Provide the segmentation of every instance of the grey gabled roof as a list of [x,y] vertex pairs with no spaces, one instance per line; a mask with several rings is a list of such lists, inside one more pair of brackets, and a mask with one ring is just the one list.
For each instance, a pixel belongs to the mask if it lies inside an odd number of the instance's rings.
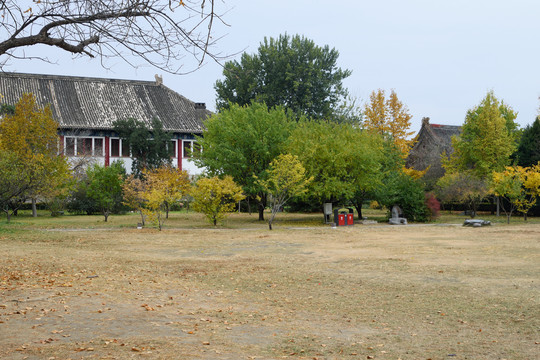
[[453,152],[453,148],[451,140],[453,136],[460,136],[462,127],[451,125],[430,124],[428,117],[422,119],[422,127],[417,135],[415,144],[410,151],[406,160],[406,167],[422,171],[428,169],[424,177],[424,181],[433,185],[437,179],[443,176],[445,171],[441,163],[441,156],[444,152],[448,156]]
[[24,93],[33,93],[39,106],[44,106],[50,104],[55,120],[59,122],[61,128],[88,129],[111,129],[114,121],[118,119],[132,118],[149,123],[155,116],[161,120],[165,129],[169,131],[191,133],[200,133],[204,130],[203,121],[212,113],[205,109],[203,104],[193,102],[168,88],[158,82],[77,77],[0,72],[0,94],[4,95],[0,102],[7,104],[15,104]]

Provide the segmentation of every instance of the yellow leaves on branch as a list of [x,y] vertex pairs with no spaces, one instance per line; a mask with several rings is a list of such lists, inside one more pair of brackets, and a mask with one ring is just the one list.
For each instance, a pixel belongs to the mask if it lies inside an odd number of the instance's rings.
[[314,177],[306,178],[306,171],[302,164],[296,155],[286,154],[281,154],[271,162],[267,180],[258,179],[257,181],[267,193],[271,195],[272,209],[272,214],[268,224],[271,231],[272,229],[272,222],[277,213],[288,200],[293,197],[299,196],[307,192],[307,187]]
[[258,180],[258,183],[273,197],[274,201],[280,199],[280,206],[284,205],[284,203],[288,198],[298,196],[304,194],[307,190],[307,186],[314,178],[306,178],[306,171],[297,156],[289,154],[281,154],[271,162],[267,180]]
[[390,136],[405,158],[414,142],[410,137],[415,132],[409,132],[412,116],[409,112],[408,108],[398,98],[393,89],[388,99],[386,99],[384,90],[380,89],[371,93],[369,103],[365,105],[364,113],[365,119],[363,124],[365,129],[379,133],[382,135]]
[[41,108],[37,105],[34,95],[30,94],[24,94],[16,105],[14,115],[6,115],[0,125],[0,130],[1,138],[3,138],[2,145],[2,150],[12,151],[22,156],[32,156],[32,154],[37,154],[56,155],[58,138],[57,133],[58,123],[53,119],[51,111],[49,107]]
[[242,187],[236,184],[231,176],[226,176],[222,179],[218,177],[206,178],[200,178],[192,190],[191,194],[194,199],[193,207],[195,211],[204,213],[209,222],[215,225],[226,217],[226,214],[234,210],[236,203],[244,199]]
[[140,195],[145,204],[143,211],[150,221],[155,223],[160,231],[165,220],[164,213],[169,206],[179,201],[189,192],[190,186],[189,176],[187,172],[169,166],[166,166],[155,169],[143,170],[143,176],[145,180],[144,189]]
[[0,124],[0,151],[11,154],[13,158],[24,167],[24,176],[19,176],[19,187],[22,181],[27,189],[25,196],[35,196],[40,195],[46,199],[66,193],[71,177],[71,173],[67,159],[58,155],[58,137],[57,133],[58,123],[53,119],[50,107],[40,108],[36,102],[35,97],[31,94],[24,94],[15,106],[14,114],[5,114]]
[[530,167],[512,166],[506,167],[504,171],[498,172],[493,172],[492,177],[492,184],[491,189],[494,194],[506,198],[515,206],[517,210],[525,214],[536,203],[537,199],[540,195],[540,163]]
[[414,179],[419,179],[423,177],[429,169],[432,166],[428,166],[426,169],[422,170],[416,170],[412,168],[408,168],[404,167],[402,169],[403,173],[413,178]]

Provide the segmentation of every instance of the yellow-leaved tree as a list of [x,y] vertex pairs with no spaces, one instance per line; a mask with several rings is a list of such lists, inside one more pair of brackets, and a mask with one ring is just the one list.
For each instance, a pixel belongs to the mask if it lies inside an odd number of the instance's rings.
[[[1,204],[9,219],[11,214],[26,200],[40,198],[50,201],[52,195],[64,195],[68,190],[68,186],[71,180],[71,171],[66,158],[58,155],[58,138],[57,133],[58,123],[53,119],[50,107],[40,108],[37,104],[32,94],[24,94],[16,105],[13,114],[5,114],[0,123],[0,150],[4,157],[10,157],[10,164],[3,162],[3,167],[0,171],[1,183],[15,191],[7,191],[0,199]],[[13,171],[19,172],[16,174],[9,174]],[[11,178],[16,183],[10,182]]]
[[270,168],[268,171],[268,177],[266,180],[258,179],[258,182],[271,197],[271,216],[268,222],[270,231],[272,228],[272,223],[277,213],[281,210],[283,206],[290,198],[299,196],[306,193],[308,184],[313,180],[313,177],[307,178],[306,171],[297,156],[289,154],[281,154],[270,163]]
[[226,176],[223,178],[216,177],[208,178],[200,178],[196,183],[192,190],[191,194],[194,199],[193,207],[196,212],[201,212],[207,217],[208,221],[215,226],[226,217],[227,213],[234,211],[236,203],[244,199],[242,187],[236,184],[231,176]]
[[144,213],[144,206],[146,202],[145,197],[144,199],[143,194],[146,188],[146,182],[138,178],[137,178],[132,174],[126,178],[122,185],[123,195],[123,199],[122,203],[130,208],[140,213],[141,219],[141,223],[143,227],[145,224],[146,215]]
[[404,159],[415,142],[410,137],[414,132],[408,131],[410,127],[412,117],[407,106],[398,99],[396,92],[393,89],[388,99],[385,98],[385,91],[379,88],[377,91],[373,91],[370,96],[370,101],[364,106],[364,121],[363,125],[365,129],[379,133],[384,136],[390,136],[401,153]]
[[156,225],[161,232],[164,221],[168,218],[168,212],[171,205],[181,200],[189,191],[191,185],[188,173],[170,166],[164,166],[157,169],[143,170],[143,177],[146,183],[145,188],[141,195],[145,203],[145,207],[143,211],[150,221]]
[[494,194],[502,198],[507,201],[500,202],[502,207],[507,216],[507,223],[509,223],[512,212],[517,210],[524,214],[524,220],[527,221],[527,214],[531,207],[535,205],[538,196],[540,196],[540,163],[531,167],[511,166],[506,167],[504,171],[496,172],[492,173],[491,189]]

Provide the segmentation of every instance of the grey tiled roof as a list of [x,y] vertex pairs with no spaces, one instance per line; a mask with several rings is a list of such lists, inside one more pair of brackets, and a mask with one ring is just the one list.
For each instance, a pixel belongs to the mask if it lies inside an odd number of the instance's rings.
[[4,95],[0,102],[8,104],[15,104],[23,93],[33,93],[39,106],[50,104],[54,117],[59,123],[61,128],[90,129],[111,129],[114,121],[118,119],[132,118],[149,123],[155,116],[161,120],[165,129],[169,131],[192,133],[201,133],[204,128],[202,121],[212,113],[163,85],[158,85],[157,82],[92,78],[0,72],[0,94]]

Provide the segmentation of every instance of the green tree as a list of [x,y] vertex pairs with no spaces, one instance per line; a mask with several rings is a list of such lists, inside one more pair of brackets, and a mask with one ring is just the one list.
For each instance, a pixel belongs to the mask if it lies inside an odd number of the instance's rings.
[[514,156],[517,160],[517,164],[525,167],[537,164],[540,160],[540,117],[537,117],[532,125],[528,125],[523,131],[519,144],[517,151]]
[[147,168],[152,169],[158,168],[171,163],[171,156],[174,150],[170,146],[171,134],[164,130],[161,120],[154,118],[152,120],[150,129],[144,122],[131,118],[127,119],[117,120],[113,123],[113,128],[118,134],[121,139],[128,144],[133,160],[132,167],[132,171],[137,177],[141,176],[143,170]]
[[355,199],[361,214],[361,203],[364,199],[359,194],[366,194],[380,184],[380,178],[384,153],[384,146],[382,137],[376,134],[364,131],[353,125],[346,123],[339,124],[333,122],[312,120],[299,122],[296,128],[292,132],[288,147],[290,153],[297,156],[306,170],[308,177],[314,177],[309,186],[308,196],[321,204],[325,202],[349,202]]
[[493,171],[502,171],[510,162],[510,157],[516,149],[520,133],[515,119],[517,115],[509,106],[499,101],[491,90],[479,105],[468,111],[462,130],[461,136],[452,138],[453,152],[448,160],[443,157],[443,166],[450,172],[458,172],[470,169],[476,177],[486,179],[490,177]]
[[0,150],[0,204],[2,211],[6,213],[7,221],[10,222],[13,209],[12,202],[24,196],[31,188],[33,184],[31,181],[28,181],[29,174],[28,167],[19,157],[16,153],[4,150]]
[[214,115],[205,122],[206,129],[198,140],[203,150],[195,159],[195,163],[201,167],[205,167],[210,175],[228,175],[233,177],[234,181],[242,187],[245,194],[258,204],[259,220],[264,220],[264,210],[266,206],[267,196],[264,190],[256,181],[255,176],[260,179],[265,179],[267,170],[271,161],[281,153],[288,138],[293,125],[282,108],[269,109],[265,104],[259,103],[243,106],[231,104],[229,108]]
[[110,215],[116,206],[122,202],[122,185],[125,174],[125,170],[120,162],[113,162],[110,166],[105,167],[98,164],[94,164],[87,169],[88,182],[87,189],[88,197],[93,198],[105,219],[104,221],[107,222]]
[[363,218],[362,211],[362,206],[367,198],[376,198],[377,192],[385,183],[385,179],[393,173],[408,170],[404,168],[404,159],[400,150],[392,139],[386,137],[382,139],[377,134],[370,134],[376,143],[369,146],[373,149],[378,149],[372,154],[373,158],[377,165],[378,171],[368,172],[369,177],[360,177],[357,179],[362,181],[356,186],[354,194],[350,201],[357,211],[359,220]]
[[253,101],[264,102],[271,108],[278,106],[282,106],[295,112],[300,116],[304,115],[308,117],[319,118],[330,118],[340,103],[348,94],[341,82],[350,75],[352,71],[340,69],[337,65],[338,51],[327,46],[319,47],[313,41],[301,36],[297,35],[291,37],[285,34],[276,39],[267,37],[260,45],[257,53],[252,55],[243,53],[240,61],[230,61],[225,64],[223,72],[224,79],[216,82],[215,87],[217,94],[217,107],[221,109],[228,108],[231,103],[242,105],[248,105]]
[[426,205],[426,201],[424,189],[419,180],[415,179],[401,171],[396,171],[388,174],[384,180],[384,185],[378,188],[376,198],[379,203],[390,210],[394,205],[398,205],[403,210],[403,216],[410,221],[415,221],[424,222],[428,220],[431,212]]
[[307,186],[313,178],[306,178],[304,168],[296,156],[289,154],[282,154],[272,161],[268,174],[268,180],[259,180],[259,183],[271,197],[271,216],[268,222],[270,231],[272,228],[272,224],[276,215],[289,199],[302,195],[307,191]]
[[198,212],[202,212],[206,216],[210,223],[215,226],[226,217],[226,214],[233,211],[237,203],[246,197],[242,194],[242,188],[236,184],[231,176],[226,176],[222,179],[216,176],[211,178],[200,178],[196,183],[192,191],[192,195],[194,199],[193,205],[193,209]]

